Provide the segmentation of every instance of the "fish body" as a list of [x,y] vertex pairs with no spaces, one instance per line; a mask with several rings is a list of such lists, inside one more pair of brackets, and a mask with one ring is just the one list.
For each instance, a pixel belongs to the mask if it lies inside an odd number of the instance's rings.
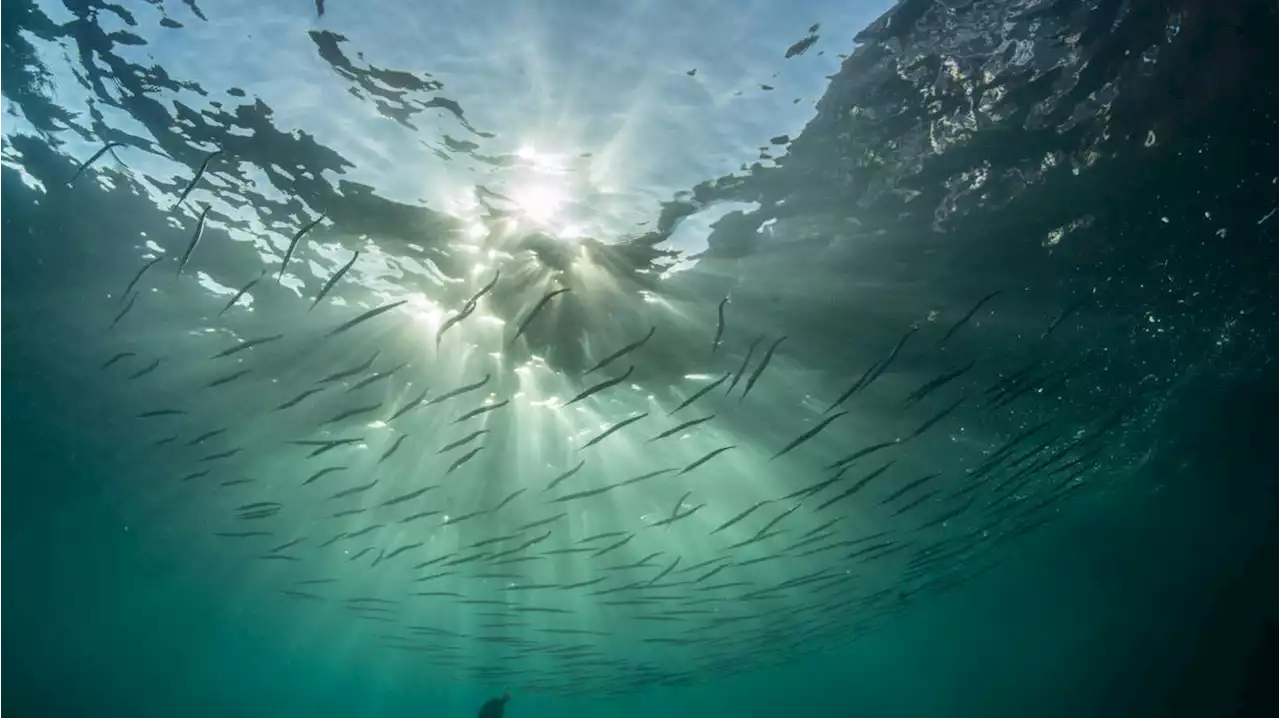
[[329,278],[307,311],[313,310],[336,285],[339,280],[348,272],[357,260],[360,255],[360,251],[355,251],[351,259]]
[[487,384],[491,377],[491,374],[486,374],[483,378],[471,384],[465,385],[445,393],[429,401],[428,405],[438,404],[450,399],[480,388]]
[[165,255],[160,255],[145,263],[130,281],[121,295],[121,300],[128,296],[135,286],[149,269],[164,259]]
[[601,441],[616,432],[647,417],[649,412],[645,412],[637,416],[626,419],[615,424],[607,429],[599,435],[592,439],[582,446],[583,450]]
[[775,352],[780,345],[787,337],[783,336],[774,341],[767,350],[764,357],[760,363],[749,378],[743,393],[739,401],[743,401],[749,393],[770,363]]
[[516,333],[507,345],[509,346],[515,343],[524,333],[532,321],[547,305],[551,300],[560,295],[569,292],[570,288],[561,288],[550,292],[543,296],[520,324]]
[[715,381],[705,386],[686,399],[674,409],[667,414],[672,415],[692,404],[700,398],[716,388],[729,378],[732,374],[727,372]]
[[180,206],[193,190],[206,171],[209,164],[216,156],[222,154],[223,150],[219,149],[210,153],[205,157],[193,178],[184,189],[179,198],[175,203],[174,207]]
[[717,326],[715,334],[713,338],[711,353],[713,355],[718,351],[725,328],[725,306],[729,301],[729,297],[727,296],[719,302],[717,309]]
[[681,432],[711,420],[715,418],[716,414],[687,421],[679,425],[660,433],[647,441],[654,442]]
[[652,326],[649,331],[644,337],[625,346],[606,357],[585,372],[585,374],[590,374],[605,367],[614,361],[640,348],[652,338],[656,331],[656,326]]
[[365,312],[335,328],[325,335],[326,339],[349,330],[358,325],[373,318],[405,304],[409,300],[401,300],[372,309]]
[[80,164],[75,173],[67,183],[68,186],[73,185],[80,176],[85,171],[95,162],[105,154],[117,147],[124,147],[125,145],[120,142],[108,142],[84,162]]
[[202,237],[208,213],[211,209],[211,205],[206,204],[200,214],[191,240],[179,261],[177,271],[177,275],[181,275],[183,270],[187,265],[195,249]]
[[322,221],[327,217],[323,213],[320,216],[300,229],[292,238],[282,261],[281,267],[278,274],[278,278],[281,278],[291,258],[296,247],[304,235],[309,232]]
[[632,374],[635,366],[630,366],[625,373],[617,377],[599,383],[581,392],[565,404],[566,407],[623,382]]
[[219,311],[218,316],[222,315],[237,303],[236,302],[253,288],[258,283],[266,276],[266,270],[262,270],[258,276],[240,288],[221,310]]
[[734,375],[726,394],[730,395],[739,383],[747,368],[758,346],[765,339],[763,334],[752,341],[749,346],[746,354],[737,371]]

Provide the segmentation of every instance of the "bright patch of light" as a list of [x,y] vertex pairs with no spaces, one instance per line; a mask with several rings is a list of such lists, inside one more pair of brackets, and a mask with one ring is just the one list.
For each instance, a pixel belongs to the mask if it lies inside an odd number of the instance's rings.
[[484,224],[478,222],[471,225],[467,230],[467,235],[470,239],[477,240],[483,239],[488,236],[489,230]]
[[565,193],[558,188],[544,184],[531,184],[516,190],[512,195],[512,199],[527,217],[536,222],[543,223],[548,222],[558,214],[566,199]]
[[559,239],[564,240],[573,240],[582,238],[585,234],[583,228],[577,225],[570,224],[565,226],[557,232],[555,236]]
[[386,422],[380,420],[376,420],[367,424],[367,428],[375,429],[379,429],[384,428],[387,426]]

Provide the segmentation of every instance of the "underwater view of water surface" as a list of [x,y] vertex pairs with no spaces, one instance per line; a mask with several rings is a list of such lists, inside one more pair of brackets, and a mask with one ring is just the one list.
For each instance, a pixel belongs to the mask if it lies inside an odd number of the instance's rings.
[[4,708],[19,716],[565,716],[1251,716],[1275,653],[1277,220],[1276,3],[1196,0],[494,1],[10,0],[2,9]]

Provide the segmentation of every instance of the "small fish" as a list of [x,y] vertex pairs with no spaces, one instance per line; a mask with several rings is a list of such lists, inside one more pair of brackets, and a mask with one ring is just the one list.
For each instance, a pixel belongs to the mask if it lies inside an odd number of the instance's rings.
[[283,338],[284,334],[276,334],[274,335],[251,339],[213,355],[211,359],[223,358],[228,357],[255,347],[268,343],[276,341]]
[[294,406],[306,399],[307,397],[324,390],[325,387],[318,387],[312,389],[306,390],[289,400],[276,407],[273,411],[280,411]]
[[407,365],[406,361],[401,363],[383,372],[377,372],[355,384],[347,390],[347,394],[366,387],[376,382],[388,379]]
[[981,299],[958,321],[949,329],[938,343],[939,348],[943,345],[961,328],[968,323],[975,314],[988,302],[992,299],[1001,294],[1001,290],[997,290],[988,294]]
[[488,513],[488,510],[478,510],[465,514],[446,518],[445,523],[450,525],[459,523]]
[[656,326],[653,326],[644,337],[625,346],[606,357],[584,373],[589,374],[605,367],[617,359],[641,347],[653,336],[656,331]]
[[484,444],[474,448],[463,455],[452,463],[445,473],[445,475],[449,475],[468,462],[484,448]]
[[219,537],[238,538],[264,537],[271,536],[274,534],[268,531],[244,531],[242,532],[216,532],[212,535]]
[[368,360],[360,365],[334,373],[316,382],[322,384],[336,382],[354,375],[364,373],[372,364],[380,354],[380,350],[375,350]]
[[336,535],[324,543],[320,544],[319,548],[324,548],[329,546],[347,537],[349,535],[345,532]]
[[385,450],[376,463],[380,464],[396,452],[404,441],[408,438],[408,434],[403,434],[386,450]]
[[670,515],[672,517],[678,515],[680,509],[684,504],[688,498],[692,495],[693,491],[688,491],[676,502]]
[[1039,338],[1041,341],[1049,337],[1065,320],[1084,306],[1088,302],[1088,297],[1072,304],[1062,311],[1049,325]]
[[725,329],[725,306],[729,301],[729,297],[725,296],[720,302],[717,308],[717,328],[713,340],[711,354],[714,356],[720,346],[722,337]]
[[549,302],[557,296],[569,292],[570,288],[562,288],[550,292],[543,296],[520,324],[516,333],[508,343],[508,346],[514,344],[516,340],[520,338],[534,318],[538,315]]
[[237,447],[221,452],[214,453],[201,458],[199,462],[210,462],[232,457],[233,456],[240,453],[241,449]]
[[966,365],[952,371],[944,373],[924,384],[909,395],[904,402],[904,406],[909,406],[921,400],[934,391],[971,370],[975,365],[976,361],[971,361]]
[[321,423],[320,426],[324,426],[342,421],[346,419],[375,411],[382,406],[382,402],[378,402],[374,404],[356,407],[341,412],[326,421]]
[[384,508],[406,502],[418,497],[433,489],[439,488],[435,486],[428,486],[393,498],[379,505]]
[[221,310],[219,311],[218,316],[221,316],[233,306],[235,305],[237,301],[252,289],[258,283],[266,276],[266,271],[264,268],[259,275],[240,288]]
[[137,418],[152,418],[168,416],[174,416],[185,415],[188,413],[184,410],[176,409],[158,409],[141,413],[136,415]]
[[213,379],[204,386],[207,388],[211,388],[227,384],[240,378],[251,372],[251,368],[244,368],[226,375]]
[[743,401],[759,379],[769,364],[777,348],[787,338],[784,336],[776,340],[767,350],[764,357],[760,363],[749,378],[743,393],[739,401]]
[[176,274],[180,276],[183,270],[188,263],[193,252],[202,237],[208,213],[212,206],[206,203],[198,218],[197,224],[190,242],[179,262]]
[[961,398],[926,421],[913,432],[906,440],[910,440],[919,436],[939,422],[950,414],[966,400],[963,395]]
[[165,255],[159,255],[143,265],[128,284],[120,296],[122,301],[127,297],[146,272],[149,269],[164,259]]
[[713,535],[732,526],[746,518],[758,509],[774,501],[775,500],[763,500],[758,502],[739,514],[733,517],[712,531],[710,535]]
[[115,317],[108,327],[108,331],[114,328],[123,317],[128,314],[133,307],[139,294],[135,292],[129,299],[126,305]]
[[593,557],[598,557],[604,555],[625,545],[631,541],[635,537],[635,533],[628,532],[627,536],[621,540],[596,551],[593,555]]
[[360,255],[360,251],[355,251],[351,259],[331,276],[327,281],[308,310],[309,311],[315,308],[320,302],[334,287],[337,283],[352,267]]
[[699,504],[683,514],[678,514],[668,518],[656,522],[651,526],[668,526],[673,523],[693,515],[707,504]]
[[566,407],[591,396],[599,392],[612,387],[625,381],[630,376],[634,369],[632,365],[625,373],[615,378],[603,381],[585,390],[577,395],[565,404]]
[[871,364],[861,376],[836,400],[832,404],[828,406],[824,413],[828,413],[840,406],[855,393],[866,385],[873,374],[880,365],[881,361],[877,360]]
[[418,548],[424,545],[424,542],[415,542],[398,547],[375,562],[375,565],[380,562],[389,560],[396,556],[403,554],[408,551]]
[[649,413],[645,412],[641,414],[616,423],[591,440],[584,444],[580,449],[585,449],[601,441],[616,432],[647,417]]
[[339,471],[345,470],[347,466],[334,466],[321,469],[314,473],[301,484],[303,485],[307,485],[317,480],[327,474]]
[[306,537],[304,536],[277,546],[269,550],[267,554],[275,554],[297,545],[306,540]]
[[212,471],[209,469],[193,472],[181,478],[180,481],[185,482],[189,481],[209,475]]
[[504,400],[501,402],[484,406],[468,412],[455,420],[451,423],[457,424],[478,416],[482,415],[488,412],[503,408],[509,404],[509,400]]
[[467,300],[467,305],[475,305],[480,299],[486,295],[495,287],[499,280],[500,276],[500,270],[495,270],[494,277],[484,286],[471,297]]
[[897,460],[890,460],[878,468],[867,474],[850,488],[840,494],[833,497],[814,509],[816,511],[823,509],[835,503],[856,493],[866,486],[869,482],[886,472]]
[[513,531],[517,532],[521,532],[556,522],[568,516],[568,514],[563,512],[547,518],[535,521],[517,528]]
[[175,208],[183,203],[202,177],[211,161],[224,151],[219,149],[212,152],[206,156],[193,178],[184,189],[174,206]]
[[491,377],[491,374],[486,374],[483,378],[471,384],[465,385],[441,395],[428,402],[428,405],[434,405],[482,387],[487,384]]
[[711,420],[715,418],[716,414],[714,414],[704,417],[687,421],[673,428],[659,434],[648,440],[648,442],[653,442],[673,435]]
[[346,331],[366,321],[405,304],[408,300],[397,301],[365,312],[350,320],[340,325],[325,335],[325,338],[329,338]]
[[[362,514],[368,510],[367,508],[352,508],[354,509],[343,510],[331,515],[330,518],[344,518],[350,516]],[[348,537],[354,536],[358,534],[353,534]]]
[[340,491],[330,496],[328,500],[335,500],[343,498],[363,492],[373,488],[378,483],[377,479],[375,479],[367,484],[360,485]]
[[681,557],[677,556],[671,563],[652,579],[649,581],[649,585],[653,585],[672,572],[681,561]]
[[580,471],[585,464],[585,459],[583,459],[573,468],[555,477],[543,490],[544,493],[551,490],[564,481],[570,478]]
[[136,353],[131,351],[127,351],[118,353],[111,357],[110,359],[100,366],[100,370],[104,370],[115,364],[123,359],[136,356]]
[[685,400],[674,409],[668,413],[669,416],[678,412],[682,409],[688,406],[720,385],[730,377],[732,373],[726,373],[718,379],[699,390]]
[[464,445],[489,432],[487,429],[481,429],[470,434],[463,438],[450,443],[441,448],[437,453],[442,454]]
[[914,489],[940,476],[940,472],[934,472],[911,482],[905,485],[880,502],[880,506],[891,502]]
[[108,152],[112,152],[114,148],[121,147],[125,147],[124,143],[118,142],[109,142],[100,149],[84,162],[80,164],[75,173],[67,183],[68,186],[73,185],[83,172],[96,161]]
[[889,366],[894,360],[906,343],[919,329],[919,325],[912,325],[895,346],[887,358],[875,366],[870,376],[862,387],[864,389],[868,387],[886,371]]
[[678,473],[681,475],[688,473],[709,461],[720,454],[737,447],[733,445],[729,445],[713,450],[685,467]]
[[810,430],[805,432],[792,441],[772,457],[771,460],[776,459],[786,454],[811,439],[833,422],[849,412],[841,411],[823,420]]
[[761,335],[750,343],[748,350],[742,362],[734,376],[726,393],[726,396],[731,395],[734,390],[742,378],[756,350],[765,337]]
[[321,214],[319,217],[302,227],[292,238],[288,247],[278,274],[278,279],[282,277],[287,266],[296,247],[304,235],[310,231],[326,218],[326,214]]
[[175,434],[168,437],[163,438],[157,441],[153,445],[154,447],[158,447],[166,445],[175,441],[179,438],[177,434]]
[[420,405],[424,402],[427,396],[429,389],[423,389],[423,391],[415,398],[408,402],[394,413],[388,420],[388,422],[397,418]]
[[228,487],[242,484],[253,483],[254,481],[253,479],[245,478],[240,478],[242,479],[237,479],[225,481],[220,483],[220,486],[224,487]]
[[492,509],[488,512],[495,512],[504,507],[520,495],[527,489],[521,487],[506,497],[501,501]]
[[467,318],[476,310],[476,305],[472,303],[467,303],[463,309],[453,315],[442,324],[436,335],[436,346],[439,350],[443,335],[451,328]]
[[867,446],[852,453],[835,462],[828,465],[826,469],[838,469],[850,464],[858,459],[894,445],[899,442],[895,440],[893,441],[883,442]]
[[416,513],[400,520],[399,523],[405,524],[441,513],[440,511],[424,511],[422,512]]

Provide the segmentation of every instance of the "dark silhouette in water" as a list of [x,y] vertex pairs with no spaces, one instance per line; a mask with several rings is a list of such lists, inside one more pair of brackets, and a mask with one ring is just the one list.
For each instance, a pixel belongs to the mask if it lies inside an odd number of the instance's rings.
[[503,718],[506,703],[510,700],[510,691],[504,693],[502,697],[489,700],[482,706],[478,714],[477,718]]

